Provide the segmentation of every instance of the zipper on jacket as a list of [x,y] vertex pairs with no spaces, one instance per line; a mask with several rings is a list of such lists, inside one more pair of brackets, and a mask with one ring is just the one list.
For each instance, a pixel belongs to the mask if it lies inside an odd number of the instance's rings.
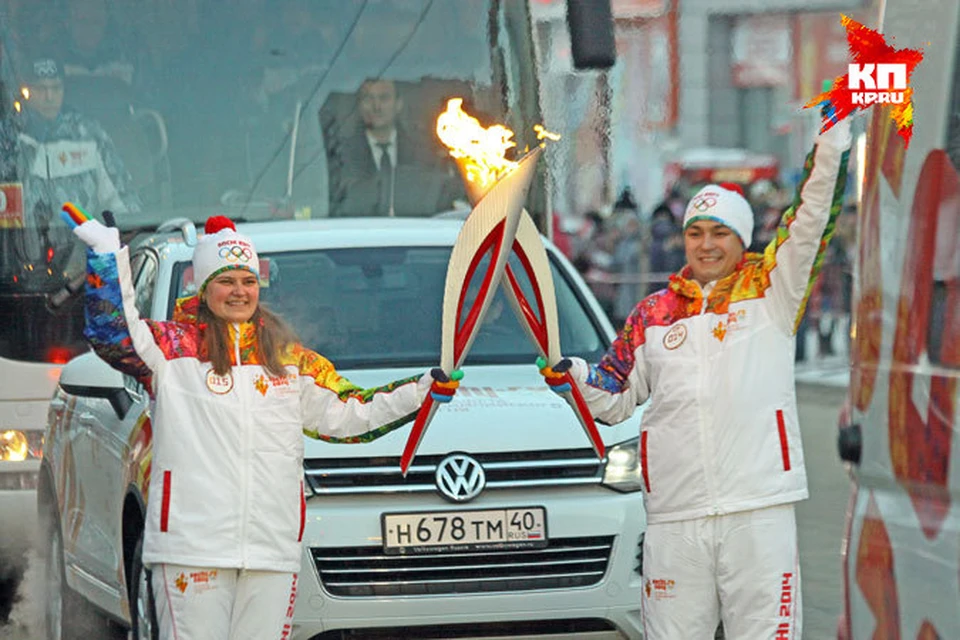
[[[698,412],[701,436],[701,459],[707,482],[707,489],[711,505],[711,514],[719,514],[719,508],[716,496],[716,486],[714,473],[707,452],[715,450],[712,434],[709,425],[709,421],[705,419],[703,406],[706,370],[709,362],[708,349],[710,328],[708,326],[696,332],[700,353],[701,365],[698,372],[698,387],[699,391],[698,406]],[[706,315],[709,292],[712,288],[707,289],[701,286],[702,300],[700,315],[700,322],[707,322]]]
[[[250,454],[250,429],[246,423],[249,412],[245,402],[246,394],[241,391],[237,396],[241,403],[242,431],[243,437],[241,441],[241,457],[242,507],[240,527],[240,550],[241,568],[245,568],[247,564],[246,539],[250,497],[249,492]],[[241,372],[240,346],[241,330],[240,324],[233,324],[235,331],[235,338],[234,342],[236,375],[235,386],[240,384]]]

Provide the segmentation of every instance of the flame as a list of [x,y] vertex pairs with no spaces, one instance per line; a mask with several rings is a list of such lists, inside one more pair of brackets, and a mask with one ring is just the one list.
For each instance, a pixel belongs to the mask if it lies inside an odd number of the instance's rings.
[[506,151],[517,144],[511,140],[514,132],[501,125],[493,125],[488,128],[482,127],[478,120],[462,110],[463,98],[452,98],[448,101],[446,111],[440,114],[437,120],[437,134],[441,141],[449,148],[451,156],[457,159],[464,170],[467,180],[484,189],[488,188],[516,167],[518,163],[505,158]]
[[560,134],[554,133],[547,130],[543,125],[537,124],[533,128],[537,135],[538,140],[548,139],[554,141],[560,140],[561,136]]

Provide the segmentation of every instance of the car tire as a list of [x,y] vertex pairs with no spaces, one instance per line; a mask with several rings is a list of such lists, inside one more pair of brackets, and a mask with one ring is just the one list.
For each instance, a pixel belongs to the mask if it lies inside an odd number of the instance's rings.
[[157,621],[150,571],[142,565],[143,535],[141,531],[136,544],[132,560],[129,587],[130,591],[129,596],[132,624],[132,640],[159,640],[159,627]]
[[94,638],[106,640],[124,638],[126,634],[93,609],[82,597],[71,589],[66,583],[62,535],[59,525],[54,518],[48,528],[46,562],[44,577],[46,600],[44,607],[44,631],[46,640],[88,640]]
[[79,597],[67,586],[64,566],[62,536],[58,525],[54,522],[48,533],[48,543],[44,576],[47,599],[44,608],[44,625],[47,640],[78,640],[79,636],[77,628],[78,612],[80,608]]

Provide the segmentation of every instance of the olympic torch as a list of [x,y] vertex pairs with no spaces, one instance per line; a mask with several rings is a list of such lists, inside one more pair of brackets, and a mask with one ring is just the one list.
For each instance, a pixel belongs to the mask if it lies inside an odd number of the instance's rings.
[[[493,297],[505,274],[507,297],[521,324],[543,358],[552,366],[561,360],[555,292],[548,259],[535,224],[523,207],[543,146],[539,145],[515,162],[505,159],[505,152],[515,145],[510,130],[500,125],[485,128],[474,118],[461,111],[462,99],[449,100],[447,110],[438,118],[437,133],[455,159],[473,208],[458,236],[448,265],[442,313],[441,368],[448,374],[464,361]],[[436,409],[435,402],[428,396],[416,419],[401,459],[401,471],[405,475]],[[599,457],[605,456],[604,445],[594,422],[575,384],[569,379],[571,391],[562,394],[574,410]],[[511,253],[516,253],[534,291],[533,303],[527,299],[507,261]],[[476,298],[469,308],[465,307],[467,288],[475,276],[481,261],[490,255]],[[554,135],[537,128],[540,139]]]

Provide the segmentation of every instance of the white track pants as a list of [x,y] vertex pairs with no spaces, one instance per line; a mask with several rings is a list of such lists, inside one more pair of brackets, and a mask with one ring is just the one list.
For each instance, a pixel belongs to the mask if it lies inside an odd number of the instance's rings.
[[169,564],[157,564],[152,567],[152,581],[160,640],[288,640],[292,633],[292,620],[297,589],[297,573],[187,567]]
[[684,521],[650,524],[645,535],[643,549],[644,596],[643,604],[645,640],[713,640],[718,623],[722,619],[726,640],[800,640],[802,627],[801,589],[794,506],[790,504],[751,511]]

